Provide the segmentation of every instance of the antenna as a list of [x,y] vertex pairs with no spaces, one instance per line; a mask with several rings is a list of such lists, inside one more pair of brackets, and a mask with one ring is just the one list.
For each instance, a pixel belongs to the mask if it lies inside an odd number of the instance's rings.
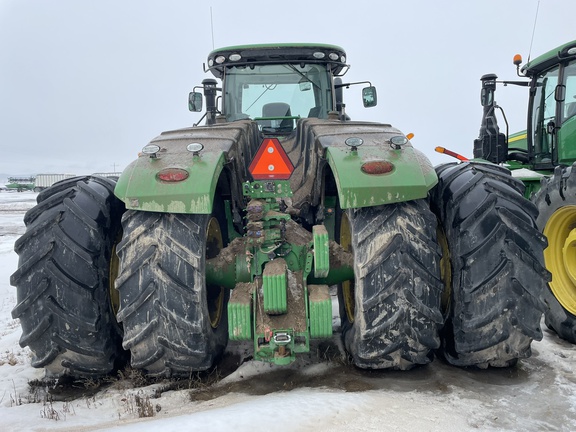
[[212,7],[210,7],[210,18],[211,26],[212,44],[213,45],[212,47],[213,51],[215,49],[214,40],[214,31],[212,15]]
[[527,63],[528,62],[530,61],[531,52],[534,38],[536,27],[537,19],[539,10],[540,0],[538,0],[536,13],[534,23],[531,41],[529,51]]

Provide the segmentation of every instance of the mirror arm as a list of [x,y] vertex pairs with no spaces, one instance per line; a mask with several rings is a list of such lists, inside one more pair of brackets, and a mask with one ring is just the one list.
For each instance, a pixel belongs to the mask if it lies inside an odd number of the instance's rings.
[[204,118],[206,117],[207,113],[206,111],[198,121],[197,123],[193,123],[193,127],[197,127]]
[[495,81],[496,83],[500,83],[505,85],[512,85],[528,87],[530,84],[530,82],[528,81]]
[[363,84],[368,84],[371,88],[372,86],[372,85],[370,81],[362,81],[360,82],[345,83],[339,84],[335,84],[335,88],[339,88],[343,87],[348,88],[352,85]]

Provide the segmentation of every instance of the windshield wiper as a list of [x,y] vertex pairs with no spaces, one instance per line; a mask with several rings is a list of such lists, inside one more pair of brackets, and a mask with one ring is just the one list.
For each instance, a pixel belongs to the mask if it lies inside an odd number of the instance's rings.
[[303,73],[297,69],[294,65],[290,64],[286,64],[288,65],[284,65],[284,66],[289,68],[298,74],[302,77],[308,82],[309,82],[318,89],[320,90],[321,89],[320,86],[313,81],[309,78]]
[[265,83],[265,89],[255,100],[246,110],[247,111],[249,111],[252,106],[269,90],[273,90],[277,85],[278,84],[274,84],[266,85]]

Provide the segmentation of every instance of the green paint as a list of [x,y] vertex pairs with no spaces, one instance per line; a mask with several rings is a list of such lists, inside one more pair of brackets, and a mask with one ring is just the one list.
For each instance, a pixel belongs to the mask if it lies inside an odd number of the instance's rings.
[[[160,151],[157,158],[142,156],[128,166],[118,180],[115,190],[116,196],[122,200],[128,209],[146,211],[173,213],[210,214],[212,210],[213,198],[217,182],[224,165],[224,154],[220,152],[205,152],[200,156],[195,156],[185,150],[167,152],[163,155]],[[187,179],[179,182],[166,182],[159,179],[158,175],[163,169],[178,168],[187,171],[189,175]]]
[[329,262],[329,238],[327,229],[322,225],[315,225],[313,228],[313,240],[314,262],[314,276],[318,278],[325,277],[328,275],[330,267]]
[[[342,209],[366,207],[407,201],[425,198],[430,190],[438,181],[434,169],[428,160],[409,144],[398,150],[392,149],[389,144],[384,143],[379,146],[362,146],[355,151],[349,148],[337,147],[329,147],[326,151],[326,157],[336,179],[340,204]],[[385,174],[373,175],[362,172],[362,164],[372,161],[386,161],[394,164],[394,169],[389,173]]]
[[230,301],[228,304],[228,309],[229,339],[235,341],[248,340],[252,339],[251,308],[250,303],[237,302]]
[[264,303],[264,312],[268,314],[285,314],[287,311],[287,285],[286,268],[284,267],[282,272],[275,274],[271,274],[265,270],[262,279],[262,284]]
[[332,304],[328,285],[309,285],[309,306],[310,338],[329,338],[332,334]]

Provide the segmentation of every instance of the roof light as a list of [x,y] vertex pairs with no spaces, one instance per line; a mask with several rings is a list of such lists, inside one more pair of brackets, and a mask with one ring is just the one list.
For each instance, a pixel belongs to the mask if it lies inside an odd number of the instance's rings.
[[212,67],[214,63],[214,61],[211,57],[208,61],[209,68],[210,67]]
[[240,54],[234,53],[236,54],[232,54],[229,56],[229,60],[234,61],[238,61],[242,58]]
[[188,179],[189,174],[186,170],[178,168],[167,168],[160,171],[157,175],[158,179],[167,182],[178,182]]
[[221,55],[215,58],[215,62],[218,64],[223,64],[221,63],[225,62],[226,58],[223,56]]
[[346,58],[343,54],[341,57],[341,62],[344,63],[346,62]]
[[567,53],[568,55],[572,55],[576,54],[576,47],[571,47],[573,48],[568,49]]
[[336,53],[333,52],[329,54],[329,58],[334,61],[336,61],[341,57]]
[[268,138],[263,140],[261,145],[257,153],[249,166],[249,170],[255,180],[275,179],[284,180],[289,179],[294,169],[292,163],[288,157],[282,146],[277,138]]
[[325,53],[323,52],[314,52],[313,55],[313,57],[317,59],[321,59],[325,57]]

